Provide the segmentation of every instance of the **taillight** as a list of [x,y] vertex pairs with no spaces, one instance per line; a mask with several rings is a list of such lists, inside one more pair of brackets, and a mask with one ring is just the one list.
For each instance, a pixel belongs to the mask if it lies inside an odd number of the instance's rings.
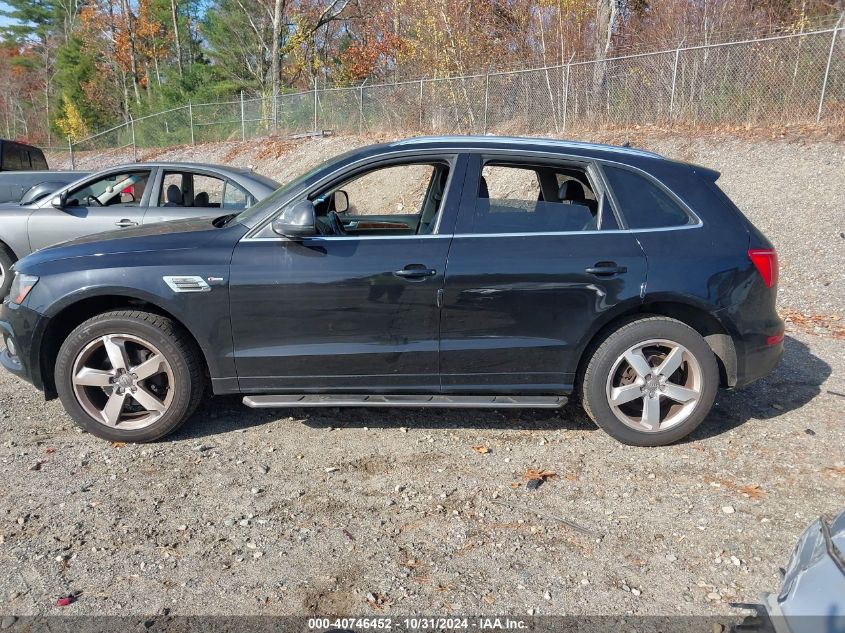
[[749,249],[748,256],[757,269],[767,287],[771,288],[778,283],[779,269],[778,258],[775,249]]

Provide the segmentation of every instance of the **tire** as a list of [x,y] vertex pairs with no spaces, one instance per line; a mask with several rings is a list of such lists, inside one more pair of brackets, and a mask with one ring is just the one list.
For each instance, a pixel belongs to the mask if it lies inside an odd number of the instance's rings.
[[705,418],[713,406],[719,383],[719,373],[715,355],[700,334],[680,321],[662,316],[640,316],[623,323],[594,347],[581,380],[581,400],[587,414],[603,430],[622,443],[638,446],[663,446],[677,441],[693,432]]
[[11,286],[13,276],[11,270],[14,260],[10,252],[0,243],[0,303],[5,298],[8,293]]
[[154,441],[172,432],[188,419],[197,407],[204,393],[204,382],[199,350],[186,332],[170,319],[153,313],[127,310],[99,314],[74,329],[61,346],[56,360],[55,381],[58,394],[65,409],[83,429],[105,440],[139,443]]

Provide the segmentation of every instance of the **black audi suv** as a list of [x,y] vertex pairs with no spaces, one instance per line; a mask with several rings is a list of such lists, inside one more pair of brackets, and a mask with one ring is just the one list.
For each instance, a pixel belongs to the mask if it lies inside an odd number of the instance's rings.
[[597,425],[622,442],[650,447],[670,443],[690,434],[708,415],[719,387],[740,387],[771,372],[782,356],[784,327],[775,310],[778,263],[774,248],[716,185],[717,172],[635,149],[542,139],[491,137],[412,138],[353,151],[320,165],[240,214],[158,224],[85,238],[39,251],[14,264],[15,279],[0,312],[0,332],[6,344],[0,363],[61,403],[83,428],[105,439],[138,442],[159,439],[187,420],[205,393],[240,394],[249,407],[560,407],[574,395]]

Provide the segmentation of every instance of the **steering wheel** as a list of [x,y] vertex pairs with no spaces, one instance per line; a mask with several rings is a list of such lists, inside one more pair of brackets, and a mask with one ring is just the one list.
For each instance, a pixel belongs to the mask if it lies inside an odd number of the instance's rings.
[[328,212],[327,217],[329,224],[334,235],[342,236],[348,234],[337,212],[333,210]]
[[102,207],[103,205],[97,197],[93,195],[90,195],[85,198],[86,206],[98,206]]

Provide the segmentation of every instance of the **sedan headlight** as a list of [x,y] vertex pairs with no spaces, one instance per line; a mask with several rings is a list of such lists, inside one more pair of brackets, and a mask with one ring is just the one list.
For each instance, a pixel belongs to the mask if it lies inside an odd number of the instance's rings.
[[37,276],[16,272],[9,291],[9,298],[12,303],[17,305],[21,305],[40,278]]

